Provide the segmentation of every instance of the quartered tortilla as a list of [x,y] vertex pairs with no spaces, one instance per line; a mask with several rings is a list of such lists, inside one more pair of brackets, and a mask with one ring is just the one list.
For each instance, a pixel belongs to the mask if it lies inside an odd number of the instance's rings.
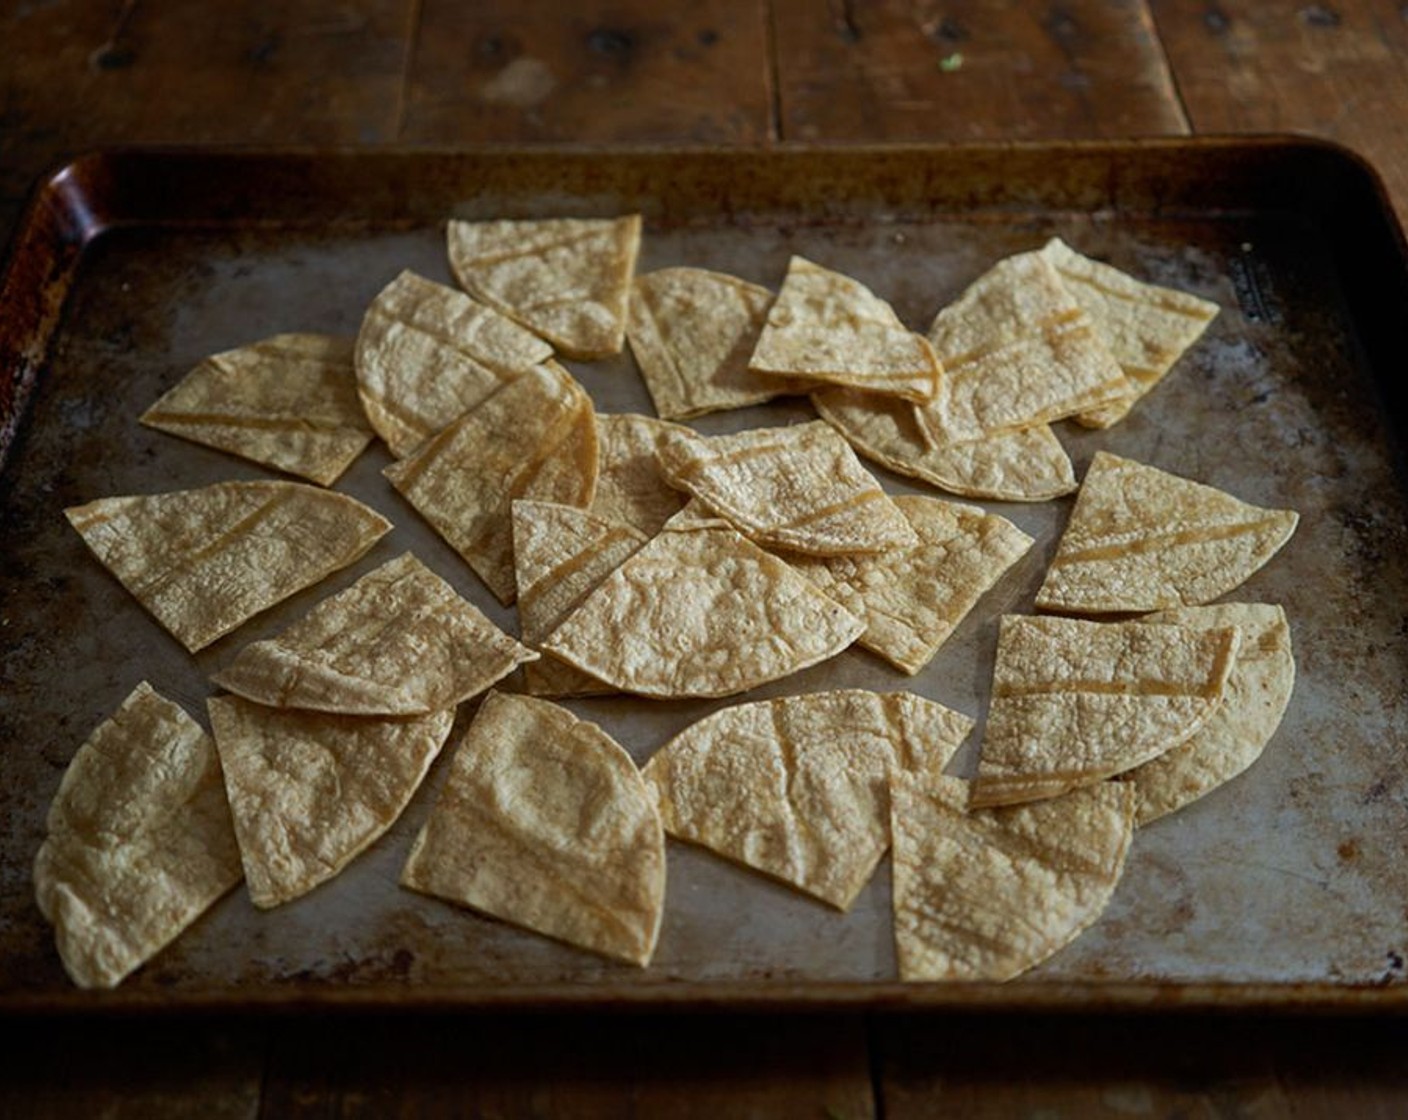
[[403,871],[402,884],[611,958],[645,966],[653,954],[662,918],[666,870],[663,832],[657,812],[633,760],[606,732],[548,701],[491,692],[451,760],[449,777]]
[[660,698],[728,696],[828,659],[846,647],[864,630],[864,623],[777,557],[770,555],[721,521],[672,522],[603,581],[543,644],[543,649],[623,691]]
[[537,655],[500,630],[474,606],[409,552],[363,576],[349,588],[319,603],[305,616],[277,636],[246,646],[227,669],[212,676],[214,683],[248,699],[270,706],[362,715],[418,715],[446,710],[483,691]]
[[531,332],[461,292],[405,270],[379,294],[365,312],[356,346],[357,388],[368,419],[396,457],[403,457],[508,381],[552,356],[552,348]]
[[1065,285],[1054,267],[1040,252],[1027,252],[1001,260],[935,317],[928,336],[944,370],[933,404],[920,413],[920,420],[937,446],[958,443],[1072,416],[1125,396],[1129,381],[1095,330],[1094,323]]
[[902,773],[892,779],[893,885],[894,926],[900,976],[905,981],[1006,981],[1047,960],[1096,921],[1107,905],[1122,874],[1133,831],[1134,795],[1124,783],[1102,783],[1049,800],[1006,808],[965,812],[966,783],[954,778]]
[[1103,623],[1061,618],[1008,615],[1001,619],[990,703],[971,803],[975,808],[1048,798],[1132,769],[1188,740],[1221,704],[1241,634],[1235,627],[1190,627],[1137,622]]
[[786,393],[803,391],[802,384],[749,370],[749,363],[774,297],[772,291],[729,275],[698,268],[666,268],[636,278],[632,291],[627,337],[659,417],[675,420],[761,403]]
[[660,445],[659,458],[663,472],[674,486],[694,496],[757,543],[815,555],[866,553],[918,543],[916,536],[903,515],[858,460],[847,442],[824,420],[784,427],[751,430],[708,438],[686,430],[671,433]]
[[[516,500],[512,510],[520,628],[524,643],[537,648],[576,608],[597,585],[645,544],[648,537],[633,527],[577,508],[551,503]],[[615,691],[612,687],[549,654],[525,668],[524,685],[529,693],[545,696],[595,695]]]
[[750,361],[750,368],[761,375],[778,375],[812,383],[823,382],[922,402],[935,396],[941,368],[928,341],[902,324],[890,305],[855,280],[795,255]]
[[586,507],[593,501],[597,469],[597,435],[592,403],[583,388],[558,364],[550,362],[526,372],[494,393],[417,449],[415,453],[382,472],[427,521],[451,544],[504,604],[513,602],[516,592],[512,546],[511,503],[515,498],[530,498]]
[[350,340],[319,334],[283,334],[207,357],[140,417],[143,424],[324,485],[332,485],[373,438],[357,394]]
[[641,237],[641,216],[632,215],[616,219],[546,219],[542,220],[450,221],[447,234],[449,261],[457,280],[469,293],[541,336],[570,358],[588,360],[620,352],[623,346],[630,288]]
[[390,828],[409,802],[450,732],[455,713],[447,710],[412,718],[366,717],[272,708],[232,696],[219,696],[207,701],[251,902],[264,910],[292,901],[335,876]]
[[112,988],[171,942],[242,877],[240,860],[214,743],[184,710],[142,681],[110,718],[96,728],[72,759],[47,815],[47,834],[33,867],[37,906],[54,927],[58,950],[67,974],[82,988]]
[[601,516],[631,525],[651,536],[685,504],[686,496],[671,486],[661,471],[656,450],[669,432],[686,430],[674,424],[637,414],[605,414],[597,413],[598,456],[598,478],[591,510]]
[[1218,312],[1218,305],[1178,290],[1142,282],[1113,267],[1078,254],[1058,238],[1052,238],[1042,250],[1072,294],[1090,316],[1099,335],[1129,379],[1129,390],[1118,400],[1076,416],[1077,421],[1088,427],[1107,428],[1122,419],[1139,399],[1156,385],[1187,349],[1195,343]]
[[89,548],[155,618],[193,653],[262,611],[359,559],[392,525],[378,513],[350,497],[305,484],[280,481],[224,482],[199,489],[160,494],[104,498],[64,511]]
[[1204,627],[1237,626],[1242,635],[1221,703],[1192,736],[1180,745],[1121,776],[1136,788],[1138,799],[1136,823],[1141,826],[1181,808],[1245,771],[1257,760],[1278,727],[1294,687],[1295,668],[1288,622],[1280,605],[1231,603],[1164,611],[1146,617],[1140,621]]
[[1044,424],[967,441],[936,444],[925,432],[918,413],[921,407],[906,401],[842,389],[832,389],[812,394],[811,399],[819,414],[839,431],[858,453],[893,471],[918,479],[948,492],[969,497],[1011,501],[1042,501],[1074,491],[1077,486],[1071,461],[1049,425]]
[[1255,507],[1217,489],[1102,451],[1095,454],[1036,601],[1037,608],[1079,614],[1137,612],[1207,603],[1243,584],[1289,539],[1299,521],[1296,512]]
[[1033,539],[1004,518],[973,507],[922,496],[898,496],[893,499],[916,532],[920,543],[912,548],[897,548],[878,554],[822,558],[783,554],[790,564],[868,625],[856,642],[911,675],[925,666],[982,595],[1032,546]]
[[654,793],[666,831],[768,875],[843,910],[849,909],[889,845],[888,779],[896,772],[939,773],[973,726],[970,718],[914,694],[837,690],[728,707],[691,725],[655,753],[642,772]]

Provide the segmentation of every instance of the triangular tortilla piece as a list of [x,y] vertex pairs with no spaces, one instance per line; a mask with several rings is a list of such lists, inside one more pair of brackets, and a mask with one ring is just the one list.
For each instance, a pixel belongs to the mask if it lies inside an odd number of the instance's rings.
[[919,407],[909,402],[841,389],[814,393],[811,398],[820,416],[835,427],[859,453],[889,469],[961,496],[1006,501],[1043,501],[1074,491],[1077,485],[1071,461],[1050,427],[1044,424],[957,443],[935,444],[919,421]]
[[917,543],[916,536],[903,515],[859,461],[846,441],[824,421],[708,437],[685,430],[671,433],[660,445],[659,461],[670,483],[694,496],[757,543],[815,555],[835,555],[873,552]]
[[328,486],[338,478],[373,438],[357,394],[350,340],[307,333],[278,335],[206,358],[139,417],[144,425]]
[[[523,642],[537,648],[576,608],[597,585],[645,544],[648,537],[629,525],[603,518],[592,512],[558,504],[515,500],[512,511],[520,625]],[[525,668],[523,685],[529,693],[542,696],[583,696],[614,692],[610,686],[549,654]]]
[[380,292],[364,314],[356,346],[357,389],[368,419],[396,457],[402,458],[508,381],[552,356],[552,348],[531,332],[453,288],[429,280],[405,270]]
[[452,709],[414,718],[376,718],[270,708],[238,697],[220,696],[207,701],[251,901],[266,910],[297,898],[335,876],[388,830],[409,802],[450,732],[454,716]]
[[446,710],[487,689],[536,654],[496,627],[487,617],[409,552],[372,571],[345,590],[317,604],[308,614],[278,635],[246,646],[229,667],[211,677],[214,683],[241,696],[269,706],[361,715],[420,715]]
[[1134,796],[1122,783],[1103,783],[1051,800],[1007,808],[965,813],[966,785],[959,779],[900,773],[892,780],[893,884],[894,927],[900,977],[906,981],[1007,981],[1048,959],[1096,921],[1111,898],[1121,876],[1133,833]]
[[660,698],[728,696],[826,660],[846,647],[864,630],[864,623],[775,556],[770,555],[719,520],[677,524],[673,522],[604,580],[543,644],[543,649],[623,691]]
[[1060,279],[1056,270],[1040,252],[1027,252],[1000,261],[936,316],[928,336],[944,369],[933,404],[920,413],[920,421],[936,445],[944,446],[1061,419],[1125,396],[1129,381],[1095,330],[1094,323]]
[[542,337],[571,359],[589,360],[620,352],[623,346],[629,294],[641,237],[641,216],[632,215],[616,219],[501,220],[480,222],[450,221],[447,236],[450,265],[459,283],[471,294]]
[[927,339],[905,327],[889,305],[856,280],[795,255],[750,361],[750,368],[758,374],[782,376],[812,382],[826,382],[913,401],[927,401],[935,395],[940,377],[940,365]]
[[1077,421],[1087,427],[1106,428],[1121,420],[1141,397],[1152,389],[1202,334],[1220,309],[1217,304],[1181,291],[1136,280],[1120,270],[1077,253],[1058,238],[1051,239],[1041,252],[1057,269],[1064,283],[1091,317],[1100,336],[1129,379],[1129,389],[1120,399],[1076,416]]
[[413,455],[386,468],[383,473],[424,518],[450,543],[505,605],[513,602],[516,592],[512,548],[511,503],[515,498],[531,498],[587,507],[593,499],[597,470],[597,435],[592,403],[583,388],[560,366],[549,361],[504,386],[419,447]]
[[692,724],[653,755],[642,772],[653,791],[667,832],[779,880],[845,911],[849,908],[889,846],[888,779],[897,772],[940,773],[973,726],[970,718],[914,694],[840,690],[775,699],[728,708]]
[[1004,518],[972,507],[921,496],[896,496],[894,500],[917,533],[920,543],[912,548],[897,548],[877,554],[825,558],[786,553],[782,557],[831,597],[867,622],[866,630],[856,641],[910,675],[924,667],[979,599],[1032,545],[1033,539]]
[[214,742],[184,710],[141,682],[109,719],[96,728],[72,759],[47,815],[47,834],[34,863],[34,883],[38,907],[55,928],[56,943],[66,971],[81,988],[111,988],[170,943],[243,876]]
[[666,871],[664,837],[659,817],[637,768],[625,750],[598,727],[547,701],[491,692],[451,760],[449,774],[426,825],[415,842],[401,878],[402,886],[447,900],[608,957],[642,966],[648,964],[657,942],[663,910]]
[[597,413],[598,454],[598,479],[591,509],[600,516],[629,524],[648,535],[654,535],[684,504],[688,497],[671,486],[660,469],[657,453],[661,441],[671,432],[687,430],[674,424],[637,414],[603,414]]
[[1241,634],[1235,627],[1198,628],[1135,622],[1102,623],[1071,619],[1008,615],[1001,619],[989,710],[971,802],[975,808],[1049,798],[1132,769],[1181,744],[1194,734],[1221,704]]
[[279,481],[225,482],[195,490],[100,499],[64,512],[94,554],[168,631],[194,653],[268,608],[357,560],[391,529],[390,521],[351,497],[304,484]]
[[1257,760],[1278,727],[1294,687],[1295,667],[1288,622],[1280,605],[1233,603],[1165,611],[1142,618],[1142,622],[1214,627],[1235,626],[1243,632],[1221,703],[1189,740],[1121,776],[1138,792],[1137,824],[1141,826],[1176,811],[1245,771]]
[[1077,614],[1136,612],[1205,604],[1240,586],[1279,550],[1295,530],[1299,516],[1293,511],[1262,508],[1245,503],[1223,491],[1107,452],[1096,452],[1035,602],[1038,608]]

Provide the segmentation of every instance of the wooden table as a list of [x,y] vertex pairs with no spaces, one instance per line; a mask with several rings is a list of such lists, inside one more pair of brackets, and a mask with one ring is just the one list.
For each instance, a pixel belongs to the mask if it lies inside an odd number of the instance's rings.
[[[1401,218],[1408,219],[1408,3],[1369,0],[1254,5],[1241,0],[1072,0],[1042,5],[934,0],[702,0],[675,7],[629,0],[571,5],[551,1],[349,0],[209,4],[194,0],[12,0],[0,6],[0,240],[11,230],[29,185],[45,168],[90,146],[139,143],[453,146],[477,142],[687,142],[761,147],[786,142],[1098,137],[1296,131],[1338,140],[1370,159],[1382,174]],[[1,1116],[781,1116],[836,1118],[936,1116],[1398,1116],[1408,1114],[1408,1084],[1398,1020],[829,1015],[806,1016],[502,1016],[260,1020],[30,1022],[0,1052]]]

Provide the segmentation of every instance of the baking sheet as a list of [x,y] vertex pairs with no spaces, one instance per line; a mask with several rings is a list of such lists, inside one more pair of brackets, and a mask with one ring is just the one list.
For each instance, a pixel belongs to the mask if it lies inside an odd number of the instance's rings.
[[[7,290],[48,242],[48,303],[9,321],[0,350],[12,385],[34,374],[34,393],[0,485],[0,650],[0,820],[0,1007],[29,1008],[373,1004],[803,1004],[1047,1006],[1400,1002],[1408,944],[1408,765],[1408,538],[1393,365],[1406,351],[1375,300],[1403,288],[1401,238],[1383,209],[1357,217],[1385,268],[1371,284],[1342,270],[1357,248],[1316,209],[1369,181],[1343,158],[1314,145],[1149,145],[764,153],[429,153],[420,155],[128,153],[78,163],[44,188],[12,252]],[[1113,431],[1057,428],[1079,472],[1103,448],[1303,515],[1296,537],[1234,597],[1286,605],[1300,677],[1283,725],[1260,762],[1245,777],[1136,836],[1123,881],[1102,920],[1047,964],[1007,987],[896,984],[885,866],[846,915],[673,840],[659,951],[646,971],[618,965],[396,887],[400,868],[445,773],[444,757],[392,832],[331,883],[274,912],[258,912],[238,890],[114,993],[77,993],[63,975],[28,879],[46,808],[75,749],[144,677],[203,721],[209,672],[408,547],[506,628],[516,623],[380,475],[386,452],[369,450],[337,485],[386,514],[397,528],[360,562],[191,657],[89,556],[61,509],[99,497],[270,476],[255,466],[138,426],[137,416],[206,354],[292,329],[354,334],[366,303],[404,267],[448,284],[443,218],[627,212],[647,214],[640,269],[696,264],[776,287],[794,252],[854,276],[888,299],[915,329],[1000,256],[1039,246],[1053,234],[1138,276],[1214,299],[1224,311],[1164,384]],[[915,690],[982,719],[999,613],[1028,610],[1072,499],[1036,505],[980,503],[1012,519],[1039,541],[920,674],[909,679],[860,649],[742,697],[708,703],[597,699],[567,704],[614,734],[639,762],[693,719],[735,702],[838,686]],[[567,362],[603,411],[653,411],[629,354],[594,364]],[[803,401],[695,420],[709,434],[811,417]],[[1295,196],[1262,183],[1268,167],[1301,172]],[[891,492],[930,492],[876,468]],[[956,763],[971,770],[981,725]]]

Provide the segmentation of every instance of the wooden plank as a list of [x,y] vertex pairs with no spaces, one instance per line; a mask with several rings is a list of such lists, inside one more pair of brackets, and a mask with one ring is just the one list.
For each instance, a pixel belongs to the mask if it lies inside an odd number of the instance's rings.
[[467,5],[453,0],[424,0],[409,77],[401,139],[414,142],[510,141],[760,143],[770,138],[771,97],[769,92],[765,0],[699,0],[679,16],[653,3],[615,0],[584,5],[563,5],[555,0],[501,0]]
[[1101,137],[1184,133],[1188,129],[1142,0],[1076,0],[1035,6],[1011,0],[961,0],[955,3],[905,0],[775,0],[781,136],[796,140],[958,140],[988,138]]

